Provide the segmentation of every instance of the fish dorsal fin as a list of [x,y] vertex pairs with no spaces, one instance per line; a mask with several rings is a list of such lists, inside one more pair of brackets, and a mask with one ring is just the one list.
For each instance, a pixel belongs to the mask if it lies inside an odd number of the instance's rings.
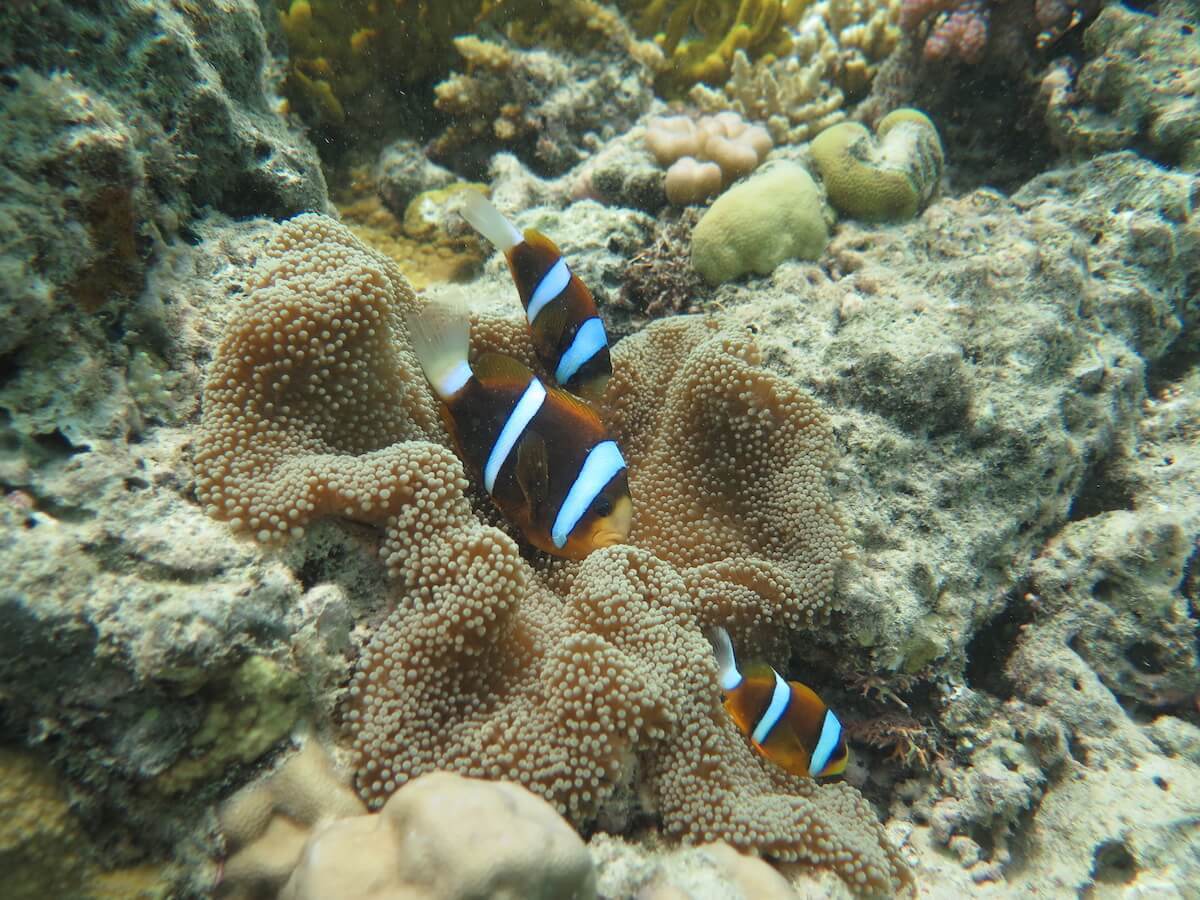
[[549,468],[547,448],[544,439],[536,433],[527,431],[523,436],[518,446],[515,470],[515,477],[530,506],[535,513],[543,507],[547,499],[549,490]]
[[527,383],[533,374],[525,365],[518,360],[505,354],[490,352],[481,355],[474,363],[472,367],[476,377],[481,383],[493,382],[498,380],[522,383]]
[[742,672],[744,679],[761,680],[765,680],[774,684],[776,674],[774,669],[765,662],[756,661],[742,667]]
[[544,234],[535,228],[527,228],[522,235],[526,244],[532,247],[549,251],[557,257],[561,257],[562,253],[554,242]]

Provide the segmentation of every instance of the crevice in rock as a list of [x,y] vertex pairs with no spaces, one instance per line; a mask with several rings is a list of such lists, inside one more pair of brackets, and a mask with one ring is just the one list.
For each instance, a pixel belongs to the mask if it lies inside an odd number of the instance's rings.
[[1008,660],[1014,650],[1021,627],[1033,621],[1034,613],[1032,605],[1022,600],[1029,589],[1029,584],[1022,579],[1006,595],[1005,606],[982,627],[978,630],[966,647],[966,684],[974,690],[981,690],[1005,701],[1014,695],[1014,685],[1006,673]]

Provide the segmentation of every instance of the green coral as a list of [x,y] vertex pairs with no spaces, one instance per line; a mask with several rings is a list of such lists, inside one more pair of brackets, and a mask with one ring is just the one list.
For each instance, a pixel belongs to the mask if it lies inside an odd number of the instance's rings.
[[727,80],[735,53],[741,49],[753,58],[787,55],[793,47],[789,27],[797,25],[810,0],[683,0],[625,0],[622,6],[636,9],[635,29],[644,36],[652,36],[667,57],[667,65],[656,81],[656,88],[666,96],[680,95],[699,81],[719,86]]
[[221,696],[209,705],[205,720],[191,740],[193,755],[180,761],[160,777],[161,786],[168,792],[184,791],[198,781],[219,776],[232,764],[251,762],[287,735],[300,716],[304,701],[302,685],[296,673],[263,656],[251,656],[244,661],[221,692]]
[[692,237],[692,262],[695,269],[711,284],[720,284],[746,273],[770,274],[780,263],[789,258],[817,259],[829,240],[826,209],[816,184],[806,170],[794,163],[780,162],[729,190],[716,201],[697,224]]
[[812,141],[811,150],[813,160],[823,179],[830,203],[841,213],[864,221],[899,221],[912,218],[929,203],[938,188],[944,161],[942,146],[936,128],[924,114],[914,109],[898,109],[884,118],[873,135],[860,123],[844,122],[826,129]]

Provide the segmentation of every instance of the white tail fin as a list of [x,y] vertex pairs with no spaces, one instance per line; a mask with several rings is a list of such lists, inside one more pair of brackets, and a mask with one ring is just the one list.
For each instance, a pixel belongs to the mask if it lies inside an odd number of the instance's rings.
[[738,670],[730,637],[723,627],[715,627],[709,631],[709,638],[713,646],[719,673],[719,679],[722,689],[726,691],[734,690],[742,681],[742,675]]
[[523,235],[485,196],[475,191],[469,191],[461,211],[462,215],[472,227],[503,253],[525,240]]
[[416,314],[406,318],[414,351],[430,384],[442,400],[447,400],[461,389],[473,374],[467,361],[469,348],[469,320],[463,301],[431,301]]

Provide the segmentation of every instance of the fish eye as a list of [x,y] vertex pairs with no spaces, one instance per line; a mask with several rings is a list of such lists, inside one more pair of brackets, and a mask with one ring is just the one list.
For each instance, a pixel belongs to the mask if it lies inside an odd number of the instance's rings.
[[597,516],[603,518],[611,514],[613,509],[612,504],[606,497],[601,496],[597,498],[593,506],[593,510]]

